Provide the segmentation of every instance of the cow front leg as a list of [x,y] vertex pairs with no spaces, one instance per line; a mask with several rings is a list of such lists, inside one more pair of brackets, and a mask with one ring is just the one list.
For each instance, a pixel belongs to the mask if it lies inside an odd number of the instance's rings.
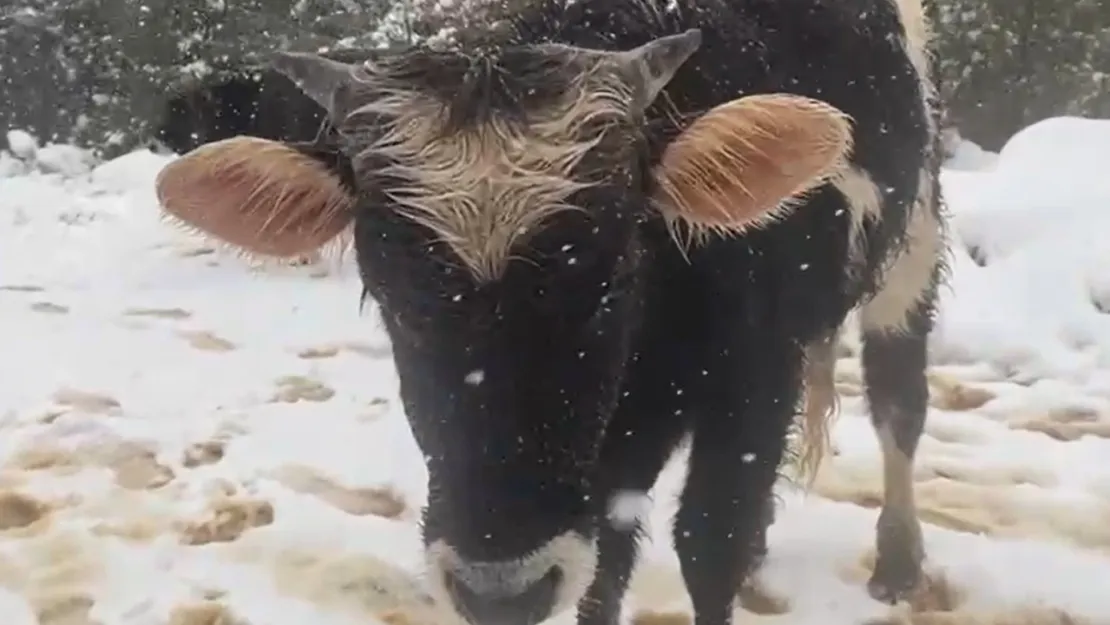
[[710,385],[699,398],[694,427],[687,479],[674,527],[674,540],[685,582],[695,610],[695,625],[730,625],[735,594],[766,551],[767,514],[800,387],[801,351],[791,347],[768,346],[745,353],[761,355],[762,360],[757,364],[719,362],[705,369],[723,377]]
[[775,508],[776,504],[773,494],[765,500],[762,511],[762,515],[759,527],[751,543],[752,547],[752,559],[748,569],[742,577],[746,580],[756,573],[764,564],[769,551],[767,535],[769,528],[774,522],[776,512]]
[[612,514],[614,498],[625,494],[646,496],[687,430],[688,421],[681,416],[688,412],[686,398],[680,391],[688,382],[668,375],[659,365],[659,358],[639,358],[641,365],[610,424],[600,452],[597,491],[598,501],[606,508],[600,513],[598,535],[598,565],[593,582],[578,606],[578,625],[618,625],[621,607],[638,555],[638,544],[642,534],[642,520],[621,518]]
[[598,565],[593,582],[578,606],[578,625],[618,625],[621,605],[638,556],[638,543],[642,535],[642,519],[621,518],[613,514],[613,505],[615,498],[626,494],[630,496],[646,496],[681,437],[681,430],[675,431],[674,435],[651,428],[638,430],[626,430],[619,443],[612,446],[621,448],[610,453],[602,469],[602,478],[608,484],[598,489],[602,501],[609,509],[599,518],[598,541]]

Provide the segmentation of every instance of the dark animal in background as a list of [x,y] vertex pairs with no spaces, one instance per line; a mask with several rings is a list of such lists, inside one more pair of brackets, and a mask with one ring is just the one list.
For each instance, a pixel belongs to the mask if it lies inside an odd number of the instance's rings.
[[[945,241],[937,178],[939,160],[921,6],[889,0],[698,0],[668,4],[644,0],[535,1],[515,18],[510,38],[448,48],[415,47],[351,65],[311,55],[280,53],[273,64],[326,112],[336,134],[230,139],[203,146],[164,169],[157,182],[165,210],[195,227],[256,254],[308,253],[351,222],[365,295],[377,301],[393,347],[405,411],[428,465],[429,495],[423,521],[429,582],[440,600],[475,625],[532,625],[577,603],[582,625],[614,625],[636,556],[637,528],[608,521],[610,499],[625,491],[647,492],[682,439],[691,438],[688,474],[674,528],[675,545],[699,625],[730,624],[735,592],[764,554],[772,490],[807,378],[806,438],[818,458],[834,397],[831,375],[836,334],[850,310],[860,311],[866,392],[884,456],[885,500],[877,528],[878,561],[868,590],[884,602],[904,598],[918,580],[924,553],[913,497],[912,462],[927,410],[926,342],[944,269]],[[286,128],[306,101],[261,99],[257,108]]]
[[[252,136],[280,141],[305,141],[329,134],[326,111],[302,93],[290,79],[267,64],[224,68],[203,77],[189,77],[176,86],[162,107],[162,112],[153,129],[153,140],[177,154],[184,154],[202,145],[237,136]],[[337,61],[353,63],[367,60],[376,52],[364,49],[343,49],[324,55]]]
[[[179,156],[203,145],[238,136],[251,136],[280,141],[310,141],[323,144],[337,140],[328,122],[326,111],[308,97],[286,76],[266,64],[224,68],[205,77],[189,77],[176,86],[164,105],[161,116],[155,125],[153,135],[154,147],[162,146]],[[362,49],[343,49],[327,53],[325,57],[344,62],[360,62],[372,57],[377,51]],[[308,253],[292,257],[291,265],[313,264],[321,259],[318,249]]]

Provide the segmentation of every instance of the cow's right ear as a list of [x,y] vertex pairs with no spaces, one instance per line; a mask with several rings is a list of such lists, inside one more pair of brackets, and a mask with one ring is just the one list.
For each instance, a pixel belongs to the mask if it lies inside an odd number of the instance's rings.
[[269,140],[245,135],[204,145],[171,162],[162,169],[156,178],[156,193],[165,215],[186,228],[214,238],[248,255],[293,258],[315,252],[338,238],[352,220],[355,198],[331,163],[308,150]]
[[357,81],[355,74],[360,66],[336,61],[314,54],[290,52],[280,52],[275,54],[271,62],[274,69],[287,77],[308,96],[325,109],[333,120],[342,115],[346,107],[339,100],[342,93],[349,92],[348,87]]
[[852,122],[845,113],[825,102],[789,93],[772,93],[746,96],[720,105],[703,114],[669,144],[654,172],[655,200],[665,219],[673,226],[685,226],[692,234],[737,234],[782,218],[798,207],[805,195],[844,172],[853,146]]

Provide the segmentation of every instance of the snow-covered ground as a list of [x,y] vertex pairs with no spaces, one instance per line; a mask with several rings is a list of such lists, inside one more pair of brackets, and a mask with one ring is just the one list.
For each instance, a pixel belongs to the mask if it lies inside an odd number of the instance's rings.
[[[371,309],[359,315],[357,278],[350,265],[256,269],[160,222],[151,179],[167,159],[140,151],[87,171],[87,161],[70,149],[45,147],[36,168],[10,154],[0,158],[0,253],[0,624],[5,625],[356,625],[424,622],[413,597],[420,562],[416,515],[424,495],[424,470],[397,401],[388,344]],[[910,610],[871,602],[865,591],[881,477],[878,447],[861,403],[858,363],[848,355],[837,372],[843,412],[833,435],[838,450],[809,496],[786,489],[760,591],[746,594],[736,624],[851,625],[869,623],[1036,625],[1110,622],[1110,244],[1110,121],[1053,119],[1024,130],[997,156],[965,144],[944,174],[955,238],[952,281],[933,343],[932,408],[917,468],[918,500],[926,526],[929,584]],[[667,535],[682,458],[676,459],[657,486],[653,536],[626,610],[640,625],[683,625],[690,611]]]

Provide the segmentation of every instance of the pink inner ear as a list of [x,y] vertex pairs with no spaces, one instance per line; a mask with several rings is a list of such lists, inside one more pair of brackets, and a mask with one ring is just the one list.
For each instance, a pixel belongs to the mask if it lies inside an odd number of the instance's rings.
[[782,215],[792,204],[791,200],[823,183],[843,169],[852,144],[850,121],[842,112],[823,102],[789,94],[767,94],[742,98],[719,105],[699,118],[669,145],[655,173],[660,209],[668,220],[698,230],[735,232]]
[[251,254],[288,258],[312,253],[336,238],[349,224],[353,200],[336,176],[321,162],[281,143],[252,137],[237,137],[203,146],[168,164],[157,176],[156,191],[165,213],[184,225]]

